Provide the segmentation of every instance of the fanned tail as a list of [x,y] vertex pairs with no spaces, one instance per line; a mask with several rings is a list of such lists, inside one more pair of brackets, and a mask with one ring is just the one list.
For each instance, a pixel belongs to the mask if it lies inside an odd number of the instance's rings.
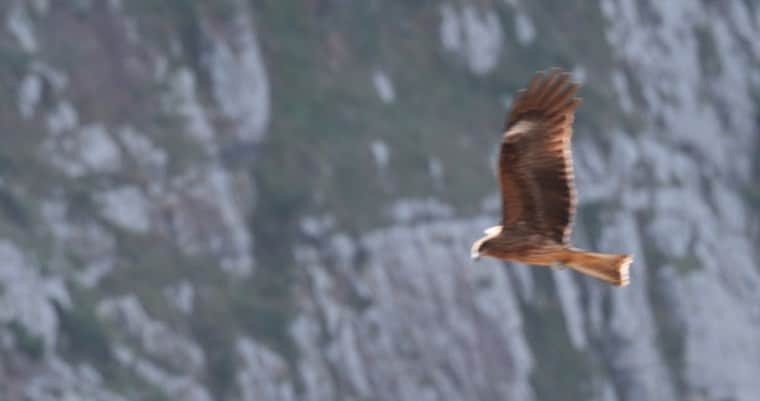
[[578,249],[568,249],[562,263],[575,270],[622,287],[628,285],[630,281],[629,274],[629,268],[633,259],[631,255],[623,254],[606,254],[589,252]]

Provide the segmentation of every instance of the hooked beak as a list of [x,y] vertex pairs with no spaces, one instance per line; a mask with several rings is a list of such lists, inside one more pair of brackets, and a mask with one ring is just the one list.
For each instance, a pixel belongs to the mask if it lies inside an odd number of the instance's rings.
[[481,256],[479,252],[473,250],[472,252],[471,250],[471,258],[473,261],[477,261],[479,260]]

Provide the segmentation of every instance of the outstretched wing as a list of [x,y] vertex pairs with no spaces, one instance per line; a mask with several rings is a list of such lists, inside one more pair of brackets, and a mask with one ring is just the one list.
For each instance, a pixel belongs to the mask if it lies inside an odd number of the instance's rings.
[[515,229],[521,232],[536,234],[563,244],[568,243],[575,206],[575,199],[570,142],[575,109],[581,100],[574,96],[579,85],[571,81],[569,75],[553,68],[547,76],[539,72],[531,81],[528,88],[519,92],[508,115],[502,140],[499,161],[500,179],[502,191],[503,225],[505,230]]

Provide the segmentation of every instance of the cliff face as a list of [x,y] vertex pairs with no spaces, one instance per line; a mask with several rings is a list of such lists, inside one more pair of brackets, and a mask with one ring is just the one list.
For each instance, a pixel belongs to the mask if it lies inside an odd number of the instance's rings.
[[[336,0],[90,1],[13,0],[0,3],[0,116],[3,144],[0,148],[0,399],[7,400],[439,400],[754,400],[760,392],[760,264],[760,229],[760,7],[750,1],[545,1],[353,2]],[[502,116],[512,96],[539,68],[561,65],[585,83],[573,144],[579,203],[573,242],[599,251],[635,253],[631,286],[618,290],[571,272],[468,259],[469,244],[497,221],[500,207],[493,171]]]

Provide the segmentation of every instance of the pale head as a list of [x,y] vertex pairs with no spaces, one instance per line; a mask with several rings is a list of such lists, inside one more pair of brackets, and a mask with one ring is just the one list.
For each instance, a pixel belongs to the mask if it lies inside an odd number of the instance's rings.
[[502,231],[502,226],[494,226],[484,230],[485,236],[474,242],[471,249],[471,257],[473,260],[477,260],[484,255],[488,255],[488,245],[490,240],[500,235]]

